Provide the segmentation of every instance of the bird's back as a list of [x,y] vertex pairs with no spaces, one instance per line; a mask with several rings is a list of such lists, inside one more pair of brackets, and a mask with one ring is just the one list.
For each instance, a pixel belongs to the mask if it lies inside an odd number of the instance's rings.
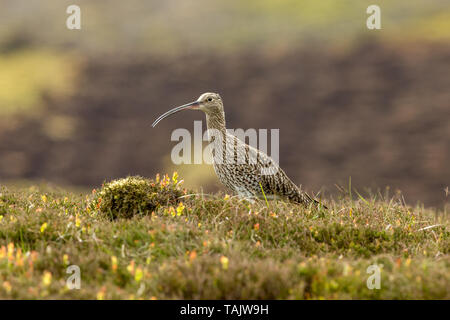
[[233,135],[227,132],[224,141],[216,141],[214,147],[213,156],[214,168],[219,179],[223,184],[240,195],[246,197],[257,197],[261,198],[265,196],[269,198],[277,197],[286,198],[293,202],[306,204],[314,200],[296,186],[274,160],[265,153],[245,143]]

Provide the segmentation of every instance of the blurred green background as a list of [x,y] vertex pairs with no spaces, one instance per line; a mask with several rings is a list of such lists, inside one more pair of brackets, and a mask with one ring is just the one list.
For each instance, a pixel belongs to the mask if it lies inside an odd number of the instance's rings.
[[[442,206],[448,200],[444,191],[450,180],[450,2],[434,0],[386,1],[303,1],[299,0],[217,1],[101,1],[0,0],[0,182],[45,180],[60,184],[87,187],[97,186],[105,180],[132,174],[147,176],[176,169],[186,179],[186,185],[212,192],[221,188],[210,165],[173,166],[170,160],[172,129],[183,127],[193,131],[193,120],[204,120],[203,114],[192,112],[167,120],[153,130],[150,125],[157,116],[172,107],[191,101],[207,90],[219,92],[224,100],[228,128],[280,128],[280,164],[294,181],[310,191],[322,190],[327,195],[336,193],[335,184],[346,185],[350,175],[354,187],[362,191],[366,188],[402,190],[407,203],[423,202],[427,205]],[[68,30],[66,9],[71,3],[81,6],[82,30]],[[368,30],[366,9],[371,3],[381,6],[382,30]]]

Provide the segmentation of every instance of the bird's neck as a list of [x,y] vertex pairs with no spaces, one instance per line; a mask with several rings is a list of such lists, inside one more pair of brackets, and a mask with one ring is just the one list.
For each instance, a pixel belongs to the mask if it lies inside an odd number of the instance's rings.
[[207,126],[208,129],[214,129],[219,131],[224,134],[225,134],[226,130],[225,121],[225,117],[224,113],[213,113],[211,114],[206,114],[206,118]]
[[208,136],[210,141],[213,141],[213,145],[214,147],[212,151],[212,157],[214,164],[219,163],[217,164],[223,163],[223,159],[227,159],[227,135],[225,123],[225,116],[223,112],[221,113],[214,113],[206,114],[206,119],[208,131]]

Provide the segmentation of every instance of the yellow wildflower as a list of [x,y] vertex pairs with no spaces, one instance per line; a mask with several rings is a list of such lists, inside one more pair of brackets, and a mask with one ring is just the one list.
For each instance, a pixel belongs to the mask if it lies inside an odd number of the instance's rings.
[[21,267],[24,265],[22,257],[22,252],[21,248],[18,248],[16,252],[16,259],[15,257],[16,263],[15,261],[16,265],[16,266]]
[[8,257],[9,262],[10,261],[14,260],[14,242],[13,244],[12,242],[8,244],[7,249],[8,255],[7,253]]
[[177,216],[180,216],[185,208],[185,207],[181,201],[178,206],[176,212],[177,210]]
[[173,174],[172,181],[176,184],[178,181],[178,173],[175,171]]
[[43,223],[40,229],[40,232],[43,233],[44,233],[44,232],[46,229],[48,225],[46,221],[45,223]]
[[135,263],[133,259],[127,267],[127,269],[130,273],[130,274],[134,275],[135,269]]
[[76,214],[75,221],[75,223],[76,227],[80,227],[81,223],[81,221],[78,215],[79,214]]
[[111,258],[112,270],[114,272],[116,272],[117,268],[117,258],[116,256],[112,256]]
[[411,262],[411,258],[408,258],[405,262],[405,264],[408,268],[410,266]]
[[66,254],[64,254],[63,257],[63,262],[66,267],[69,263],[69,256]]
[[42,283],[44,286],[48,286],[50,285],[52,280],[52,276],[51,272],[45,271],[42,279]]
[[140,282],[143,276],[143,270],[139,267],[137,268],[136,269],[135,276],[135,280],[136,282]]
[[107,288],[103,286],[97,294],[97,300],[104,300],[106,289]]
[[222,263],[222,267],[225,271],[226,270],[228,269],[229,259],[225,256],[221,256],[220,259],[221,265]]

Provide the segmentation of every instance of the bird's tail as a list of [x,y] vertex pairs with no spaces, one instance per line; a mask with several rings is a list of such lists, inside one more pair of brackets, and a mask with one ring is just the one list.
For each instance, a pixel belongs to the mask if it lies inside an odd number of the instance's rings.
[[328,209],[328,207],[326,207],[323,203],[316,200],[311,197],[306,193],[304,193],[307,198],[308,198],[310,202],[312,202],[317,206],[321,206],[325,208],[326,209]]
[[325,209],[328,209],[328,207],[321,202],[317,201],[318,200],[313,199],[315,205],[317,206],[321,206]]
[[289,200],[293,201],[293,202],[305,205],[310,205],[308,204],[312,203],[317,206],[321,206],[326,209],[329,209],[324,204],[316,200],[311,197],[305,192],[301,191],[298,187],[297,190],[297,192],[290,195],[288,196]]

